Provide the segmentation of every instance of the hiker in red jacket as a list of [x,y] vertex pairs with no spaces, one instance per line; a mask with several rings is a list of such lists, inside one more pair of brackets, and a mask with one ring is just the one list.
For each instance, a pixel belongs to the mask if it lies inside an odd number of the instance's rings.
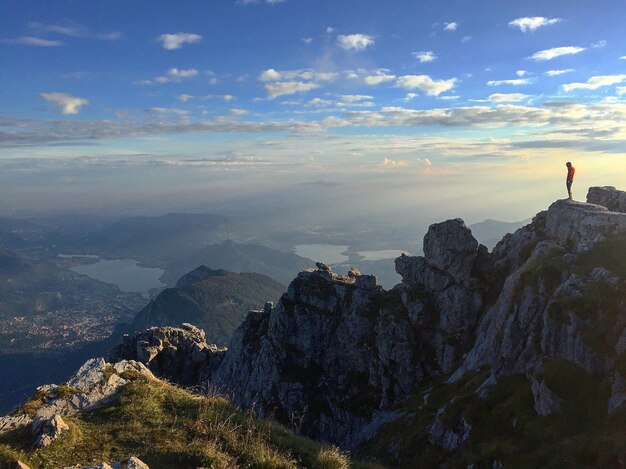
[[569,197],[569,200],[572,200],[572,195],[571,188],[573,181],[575,172],[575,168],[572,166],[571,162],[567,162],[566,165],[568,169],[566,181],[566,185]]

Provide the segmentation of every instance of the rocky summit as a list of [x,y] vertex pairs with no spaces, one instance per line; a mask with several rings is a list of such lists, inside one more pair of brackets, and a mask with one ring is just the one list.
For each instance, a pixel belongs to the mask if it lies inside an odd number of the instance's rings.
[[[376,278],[353,269],[342,276],[319,262],[316,269],[302,270],[276,304],[267,303],[263,311],[252,311],[234,334],[226,350],[207,344],[203,332],[190,325],[151,329],[125,341],[110,357],[116,366],[143,363],[146,371],[186,386],[197,386],[225,396],[238,406],[285,423],[297,432],[328,442],[391,467],[569,467],[573,466],[624,467],[626,458],[626,194],[611,187],[590,188],[587,203],[565,200],[556,201],[527,225],[504,237],[491,252],[477,242],[463,220],[455,219],[432,225],[424,237],[424,256],[399,256],[394,264],[403,281],[388,292],[377,284]],[[53,438],[61,424],[42,423],[44,438]],[[29,416],[12,415],[3,425],[24,425]]]

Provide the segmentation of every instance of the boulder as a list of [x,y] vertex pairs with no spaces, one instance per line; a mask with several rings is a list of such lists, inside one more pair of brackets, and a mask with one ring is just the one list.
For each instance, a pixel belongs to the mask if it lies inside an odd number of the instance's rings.
[[608,210],[618,212],[626,212],[626,191],[621,191],[612,186],[606,186],[602,187],[590,187],[587,196],[587,203],[599,205],[607,208]]
[[461,282],[469,279],[478,255],[478,243],[472,235],[470,230],[461,219],[454,219],[431,225],[424,239],[423,249],[426,260],[432,265],[448,274]]
[[626,213],[612,212],[603,206],[579,202],[565,199],[553,203],[548,210],[546,222],[546,230],[548,236],[564,245],[569,243],[574,246],[574,252],[582,252],[587,250],[610,235],[626,232]]
[[[184,323],[180,328],[168,327],[153,327],[130,338],[126,337],[123,343],[110,353],[110,360],[114,361],[126,359],[136,360],[144,364],[157,376],[184,386],[199,386],[208,381],[211,375],[221,362],[227,349],[220,348],[213,344],[207,344],[204,331],[190,324]],[[267,304],[265,308],[271,308],[271,304]]]
[[38,448],[48,446],[62,435],[65,431],[69,430],[69,426],[64,421],[61,416],[57,414],[47,419],[37,419],[32,422],[31,429],[32,433],[35,438],[34,446]]

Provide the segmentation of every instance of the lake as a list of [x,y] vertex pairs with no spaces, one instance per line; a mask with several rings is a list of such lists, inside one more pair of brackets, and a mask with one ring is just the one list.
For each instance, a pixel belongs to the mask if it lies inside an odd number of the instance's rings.
[[394,259],[402,255],[402,253],[407,251],[397,250],[379,250],[377,251],[360,251],[356,253],[361,256],[362,256],[364,261],[376,261],[388,259]]
[[[300,256],[308,258],[315,261],[320,261],[328,265],[347,263],[350,257],[346,254],[349,246],[343,245],[337,245],[320,243],[318,244],[303,244],[295,246],[295,253]],[[361,251],[354,253],[363,257],[362,261],[376,261],[388,259],[394,259],[407,251],[397,250],[375,250],[371,251]]]
[[114,284],[123,291],[146,294],[152,288],[156,288],[166,286],[159,279],[165,271],[159,268],[144,267],[139,266],[137,261],[130,259],[112,260],[100,259],[96,256],[88,255],[80,255],[76,256],[68,255],[60,255],[60,257],[73,257],[96,258],[97,262],[79,265],[70,268],[77,273],[85,275],[93,279],[108,283]]
[[305,257],[314,261],[319,261],[328,264],[337,264],[349,261],[349,257],[343,253],[347,250],[349,246],[326,244],[301,244],[295,246],[295,253],[300,256]]

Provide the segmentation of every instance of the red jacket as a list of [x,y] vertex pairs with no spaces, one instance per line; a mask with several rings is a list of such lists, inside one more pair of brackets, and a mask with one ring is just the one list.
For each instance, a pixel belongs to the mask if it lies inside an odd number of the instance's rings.
[[576,169],[572,166],[571,166],[568,168],[567,179],[568,182],[572,182],[574,178],[575,170]]

